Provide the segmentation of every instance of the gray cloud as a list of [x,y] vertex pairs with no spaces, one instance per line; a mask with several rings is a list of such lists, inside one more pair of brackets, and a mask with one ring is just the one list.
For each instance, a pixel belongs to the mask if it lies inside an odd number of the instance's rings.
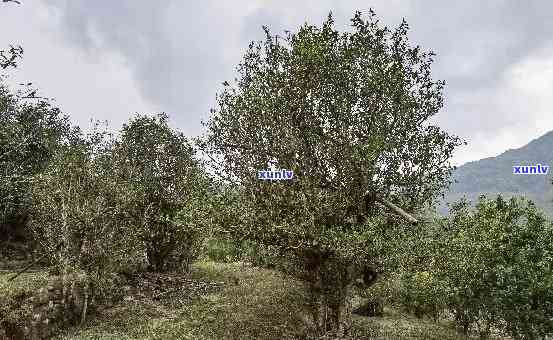
[[[189,134],[199,134],[201,120],[206,118],[221,82],[234,78],[234,70],[249,41],[263,39],[262,25],[268,25],[273,32],[296,29],[306,21],[319,25],[332,9],[338,28],[346,29],[354,10],[373,8],[385,24],[395,27],[404,16],[411,27],[411,40],[426,49],[431,49],[438,53],[434,70],[435,78],[446,79],[446,108],[436,120],[445,128],[468,139],[473,145],[457,158],[462,161],[490,155],[535,137],[553,127],[553,120],[546,117],[543,109],[549,102],[540,101],[540,109],[531,104],[537,100],[513,85],[514,70],[533,69],[533,65],[552,58],[553,22],[549,18],[553,4],[545,1],[445,1],[433,0],[423,1],[405,0],[364,2],[355,0],[349,1],[249,1],[241,0],[226,2],[212,0],[199,2],[167,1],[136,1],[42,0],[49,6],[56,9],[60,15],[60,28],[67,43],[84,51],[95,59],[115,53],[124,57],[140,94],[155,107],[169,113],[176,125]],[[518,77],[516,81],[540,84],[546,80],[534,71],[532,78]],[[543,122],[538,128],[532,121]]]
[[107,51],[114,51],[124,56],[132,72],[138,87],[144,97],[171,115],[176,123],[187,128],[186,124],[202,110],[201,106],[210,90],[210,81],[217,72],[212,71],[221,69],[223,64],[218,56],[222,54],[221,46],[213,43],[213,33],[210,33],[208,24],[211,10],[210,6],[179,8],[178,2],[170,2],[160,6],[157,2],[138,2],[129,0],[117,1],[72,1],[46,1],[51,5],[57,7],[62,15],[63,31],[69,42],[83,49],[92,56],[101,56]]

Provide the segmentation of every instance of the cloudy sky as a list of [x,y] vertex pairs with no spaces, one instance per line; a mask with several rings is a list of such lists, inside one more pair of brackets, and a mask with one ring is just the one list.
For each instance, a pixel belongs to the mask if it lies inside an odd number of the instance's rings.
[[19,68],[10,72],[10,82],[33,81],[42,94],[56,99],[55,103],[72,117],[73,121],[83,127],[90,126],[90,119],[109,120],[112,126],[118,127],[135,113],[168,112],[175,126],[191,137],[202,132],[201,120],[206,120],[223,81],[234,79],[236,66],[249,42],[263,39],[262,25],[268,25],[272,32],[293,31],[306,21],[320,26],[330,10],[334,15],[338,29],[346,30],[355,10],[366,11],[372,7],[385,25],[396,27],[404,17],[411,26],[410,40],[437,53],[433,76],[446,81],[446,105],[435,121],[443,128],[466,139],[470,144],[459,150],[453,159],[456,164],[496,155],[508,149],[517,148],[553,129],[553,21],[551,17],[553,3],[545,0],[527,1],[477,1],[406,0],[352,1],[235,0],[165,1],[127,0],[20,0],[22,4],[0,3],[0,47],[16,42],[25,48],[25,57]]

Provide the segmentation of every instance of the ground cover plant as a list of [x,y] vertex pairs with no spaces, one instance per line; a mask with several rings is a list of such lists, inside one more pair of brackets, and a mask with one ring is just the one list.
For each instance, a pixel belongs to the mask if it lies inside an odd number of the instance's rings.
[[[99,316],[84,327],[72,329],[57,337],[58,340],[111,339],[203,339],[209,340],[230,339],[306,339],[308,333],[304,318],[309,318],[309,311],[304,307],[308,298],[301,282],[288,275],[283,275],[279,272],[251,267],[242,263],[228,263],[200,262],[193,265],[191,278],[196,282],[218,283],[217,289],[201,293],[190,299],[191,294],[186,285],[169,297],[156,300],[141,298],[137,296],[102,312]],[[394,309],[387,309],[384,316],[380,318],[353,317],[352,339],[447,339],[458,340],[467,338],[460,335],[447,323],[436,323],[425,320],[420,320]]]

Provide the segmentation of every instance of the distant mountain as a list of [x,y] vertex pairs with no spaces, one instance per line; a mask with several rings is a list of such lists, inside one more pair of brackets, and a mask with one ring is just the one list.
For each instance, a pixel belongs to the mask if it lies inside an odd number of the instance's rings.
[[553,166],[553,130],[518,149],[511,149],[498,156],[467,163],[457,168],[453,175],[455,181],[439,207],[440,213],[447,213],[445,202],[453,202],[464,196],[474,202],[480,194],[494,195],[501,193],[508,197],[515,195],[524,196],[532,200],[549,215],[553,217],[553,186],[551,182],[553,175],[553,170],[549,169],[547,175],[537,175],[513,174],[513,166],[526,165],[540,165]]

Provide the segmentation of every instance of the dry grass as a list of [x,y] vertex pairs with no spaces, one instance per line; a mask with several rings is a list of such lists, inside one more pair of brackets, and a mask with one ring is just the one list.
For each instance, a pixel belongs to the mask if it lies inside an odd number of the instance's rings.
[[7,280],[16,273],[8,271],[0,273],[0,322],[5,323],[19,324],[25,321],[33,307],[23,302],[26,298],[32,296],[42,287],[48,284],[49,275],[47,271],[41,271],[22,274],[12,281]]
[[12,276],[16,273],[11,271],[0,272],[0,298],[14,298],[32,293],[47,284],[49,276],[47,270],[43,271],[37,271],[29,273],[24,273],[19,276],[13,281],[7,281]]
[[[181,296],[177,293],[158,301],[150,299],[127,299],[123,303],[104,311],[83,328],[76,328],[68,331],[57,339],[192,339],[197,340],[244,339],[305,339],[305,330],[301,315],[305,314],[305,297],[300,283],[277,272],[250,267],[240,263],[224,264],[209,262],[203,262],[195,264],[191,279],[207,282],[224,282],[222,288],[190,299],[188,289]],[[421,320],[392,310],[386,310],[384,317],[378,318],[354,317],[354,331],[355,339],[452,339],[456,340],[463,339],[448,325]]]

